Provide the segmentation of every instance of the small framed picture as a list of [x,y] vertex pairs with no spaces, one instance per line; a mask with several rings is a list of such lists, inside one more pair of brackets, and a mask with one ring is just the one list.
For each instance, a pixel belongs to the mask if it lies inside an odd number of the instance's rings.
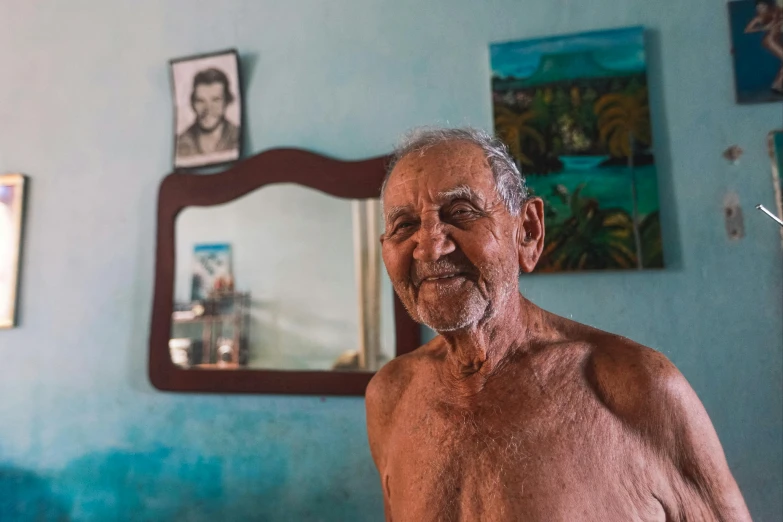
[[201,301],[232,290],[233,286],[233,281],[231,263],[231,246],[227,244],[195,244],[194,249],[194,261],[191,291],[191,300],[196,301]]
[[736,95],[737,103],[746,104],[783,101],[783,0],[735,0],[728,3],[731,29]]
[[234,49],[208,54],[175,59],[170,62],[174,102],[175,137],[174,142],[174,168],[201,167],[222,164],[237,160],[241,157],[242,131],[242,99],[238,53]]
[[25,177],[20,174],[6,174],[0,176],[0,328],[10,328],[17,325],[17,309],[19,278],[19,269],[25,196]]

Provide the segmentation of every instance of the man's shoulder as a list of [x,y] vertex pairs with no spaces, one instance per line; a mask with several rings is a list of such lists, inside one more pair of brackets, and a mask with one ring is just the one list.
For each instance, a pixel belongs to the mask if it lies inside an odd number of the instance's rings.
[[239,146],[240,132],[240,128],[227,119],[224,119],[224,128],[221,140],[221,145],[226,149],[233,149]]
[[398,398],[403,390],[407,388],[413,379],[417,369],[422,368],[432,356],[432,352],[437,346],[437,340],[433,340],[409,353],[398,356],[387,363],[376,372],[369,384],[367,390],[368,400],[377,397],[387,397],[392,396]]
[[436,339],[410,353],[399,356],[385,364],[373,377],[367,387],[365,395],[365,402],[370,449],[377,466],[382,469],[384,460],[384,441],[388,435],[390,427],[393,423],[394,415],[401,401],[411,387],[415,380],[421,378],[421,370],[427,366],[433,350],[439,344]]
[[[707,413],[698,397],[685,378],[670,360],[661,353],[619,336],[601,333],[590,342],[591,350],[585,366],[585,374],[599,400],[621,421],[624,426],[633,432],[680,476],[681,480],[670,483],[670,489],[663,488],[660,500],[674,513],[678,513],[677,519],[704,518],[702,508],[712,512],[715,520],[750,520],[744,501],[727,465],[720,443]],[[691,499],[685,504],[682,500],[683,496]]]
[[680,375],[678,371],[665,355],[658,351],[640,344],[628,338],[594,328],[590,326],[557,316],[553,316],[552,327],[557,333],[554,338],[551,346],[559,348],[554,353],[565,347],[575,355],[575,362],[584,367],[591,384],[601,390],[618,386],[624,386],[634,388],[638,387],[640,391],[646,391],[651,387]]
[[681,377],[675,366],[665,355],[658,351],[621,336],[599,331],[590,341],[591,348],[588,368],[593,370],[598,384],[605,385],[616,385],[621,381],[625,381],[628,386],[632,382],[642,387],[646,387],[662,384],[673,378]]
[[197,132],[196,124],[193,124],[176,137],[176,156],[189,156],[199,154],[197,142]]
[[694,405],[701,404],[685,378],[670,360],[660,352],[620,336],[601,332],[590,342],[591,348],[585,367],[585,375],[597,396],[611,412],[623,421],[626,425],[648,437],[658,438],[662,442],[668,443],[672,431],[688,419],[688,413]]
[[227,119],[225,119],[225,131],[228,136],[232,139],[237,140],[239,136],[240,129],[239,126]]
[[368,385],[365,396],[367,405],[368,413],[375,410],[393,410],[406,391],[417,378],[421,378],[428,368],[432,368],[433,360],[442,357],[443,347],[442,338],[437,337],[426,344],[409,353],[398,356],[387,363],[375,374]]

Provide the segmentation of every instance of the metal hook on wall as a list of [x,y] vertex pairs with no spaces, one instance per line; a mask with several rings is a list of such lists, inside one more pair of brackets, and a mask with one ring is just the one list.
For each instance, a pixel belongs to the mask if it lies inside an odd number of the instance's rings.
[[757,204],[756,208],[764,213],[769,217],[779,224],[782,228],[783,226],[783,220],[780,219],[776,216],[763,205],[761,204]]

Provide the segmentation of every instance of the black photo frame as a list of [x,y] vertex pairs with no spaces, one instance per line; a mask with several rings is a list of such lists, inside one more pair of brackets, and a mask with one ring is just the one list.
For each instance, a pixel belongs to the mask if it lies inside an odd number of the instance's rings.
[[175,171],[197,168],[231,164],[241,159],[243,154],[244,109],[243,104],[244,97],[239,56],[236,48],[179,58],[169,60],[173,106],[173,147],[172,160]]

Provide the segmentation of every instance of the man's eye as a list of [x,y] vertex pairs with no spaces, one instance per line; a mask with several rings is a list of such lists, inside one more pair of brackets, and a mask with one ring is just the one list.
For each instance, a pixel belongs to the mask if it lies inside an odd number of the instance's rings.
[[452,216],[459,217],[464,217],[469,215],[473,213],[473,211],[471,208],[464,206],[457,206],[459,207],[454,207],[451,212]]
[[404,232],[416,225],[412,222],[405,221],[400,223],[395,226],[393,233],[395,234]]

